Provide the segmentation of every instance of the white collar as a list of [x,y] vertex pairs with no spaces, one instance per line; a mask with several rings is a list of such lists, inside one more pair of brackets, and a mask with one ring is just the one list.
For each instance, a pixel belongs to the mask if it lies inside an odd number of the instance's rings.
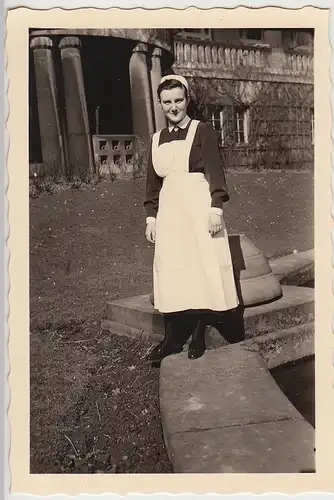
[[180,125],[170,125],[168,128],[170,133],[175,127],[185,129],[188,125],[191,119],[190,117],[184,124]]

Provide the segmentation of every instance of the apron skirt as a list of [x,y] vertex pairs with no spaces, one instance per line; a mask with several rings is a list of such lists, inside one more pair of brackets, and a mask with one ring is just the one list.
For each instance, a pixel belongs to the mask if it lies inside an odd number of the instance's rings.
[[[159,147],[155,146],[155,166],[157,173],[164,177],[159,199],[159,208],[156,220],[156,235],[153,271],[154,304],[156,309],[163,313],[202,309],[216,311],[225,311],[237,307],[238,300],[228,238],[224,221],[220,232],[212,237],[209,232],[209,214],[211,206],[211,197],[208,181],[203,173],[189,173],[189,153],[195,130],[191,131],[189,140],[172,142]],[[157,143],[157,135],[153,144]],[[181,142],[186,143],[184,148]],[[156,152],[161,149],[160,154]]]

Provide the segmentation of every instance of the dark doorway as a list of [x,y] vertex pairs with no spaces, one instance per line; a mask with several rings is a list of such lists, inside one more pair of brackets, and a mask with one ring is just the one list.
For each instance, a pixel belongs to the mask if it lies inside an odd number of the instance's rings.
[[132,111],[129,72],[129,59],[135,42],[129,40],[110,37],[99,37],[88,36],[81,37],[82,47],[81,52],[85,87],[91,135],[96,134],[98,121],[98,134],[133,134],[132,119]]

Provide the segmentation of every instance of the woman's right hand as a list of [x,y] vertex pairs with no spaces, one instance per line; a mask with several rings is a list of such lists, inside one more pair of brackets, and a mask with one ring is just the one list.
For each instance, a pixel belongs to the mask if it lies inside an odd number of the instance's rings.
[[155,243],[156,231],[156,222],[154,218],[153,218],[147,222],[146,227],[145,235],[147,240],[151,243]]
[[216,213],[211,213],[209,216],[209,234],[210,232],[211,236],[215,236],[222,228],[222,219],[221,215],[215,214]]

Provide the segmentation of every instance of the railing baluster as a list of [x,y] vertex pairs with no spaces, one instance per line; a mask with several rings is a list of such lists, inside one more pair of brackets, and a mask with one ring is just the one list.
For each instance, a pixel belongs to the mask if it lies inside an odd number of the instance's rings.
[[236,56],[236,60],[237,66],[243,66],[243,53],[242,49],[238,49],[237,52]]
[[197,66],[198,60],[198,48],[197,44],[192,44],[191,47],[191,62],[195,65]]
[[190,58],[191,53],[190,49],[190,45],[191,44],[188,43],[184,44],[184,64],[187,68],[191,62],[191,56]]
[[210,67],[212,63],[211,52],[211,46],[205,46],[205,59],[206,67]]
[[221,65],[225,65],[224,50],[224,48],[223,47],[219,47],[218,50],[218,63]]
[[214,66],[216,67],[218,64],[218,51],[216,46],[212,46],[211,51],[212,49],[212,61]]
[[204,46],[203,45],[199,45],[198,48],[198,57],[200,65],[203,66],[205,62]]
[[230,68],[231,66],[231,55],[230,51],[231,52],[229,48],[226,48],[225,51],[225,66],[226,64],[227,68]]
[[234,69],[236,66],[236,54],[237,52],[235,48],[232,48],[231,51],[231,64]]

